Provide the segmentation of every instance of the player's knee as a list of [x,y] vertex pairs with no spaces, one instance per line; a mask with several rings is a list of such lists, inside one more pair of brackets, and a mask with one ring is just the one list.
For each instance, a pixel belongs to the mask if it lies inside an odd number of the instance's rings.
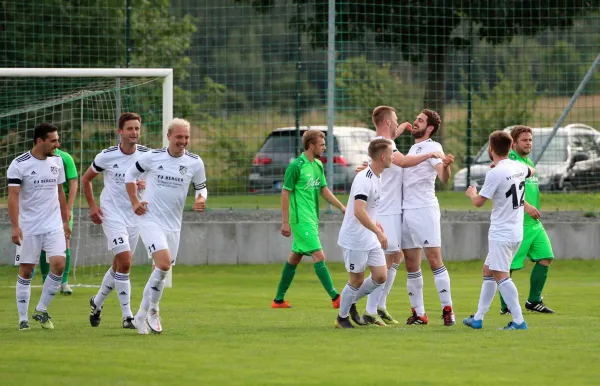
[[23,264],[19,265],[19,276],[23,278],[24,279],[29,279],[31,278],[33,273],[34,265],[30,264]]
[[291,253],[289,257],[288,258],[288,262],[293,265],[298,265],[301,261],[303,256],[300,254],[295,253]]
[[544,266],[548,267],[552,262],[552,260],[550,259],[544,259],[537,262],[537,263]]
[[387,272],[385,271],[381,272],[380,272],[372,274],[372,277],[374,281],[378,284],[384,284],[387,279]]
[[126,273],[129,273],[131,266],[131,260],[129,259],[123,259],[117,262],[117,271],[114,272]]

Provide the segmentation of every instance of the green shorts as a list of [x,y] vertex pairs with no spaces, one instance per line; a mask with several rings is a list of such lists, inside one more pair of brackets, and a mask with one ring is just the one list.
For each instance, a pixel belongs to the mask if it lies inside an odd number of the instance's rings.
[[554,258],[552,247],[548,236],[542,224],[541,223],[533,225],[524,226],[523,240],[511,264],[511,270],[518,270],[522,269],[524,265],[525,257],[528,257],[531,261],[536,262],[540,260],[550,259]]
[[304,255],[311,255],[311,253],[322,250],[318,232],[318,224],[308,223],[296,223],[294,224],[290,224],[293,238],[292,252]]

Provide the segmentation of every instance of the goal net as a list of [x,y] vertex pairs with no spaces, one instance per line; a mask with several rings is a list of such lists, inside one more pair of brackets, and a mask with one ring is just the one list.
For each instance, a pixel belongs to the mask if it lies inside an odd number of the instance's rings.
[[[163,133],[172,117],[172,69],[121,70],[112,69],[0,69],[0,177],[2,181],[0,193],[0,209],[6,227],[8,222],[6,170],[14,158],[32,148],[33,127],[42,122],[51,122],[59,127],[60,148],[73,156],[80,179],[90,165],[96,154],[106,148],[118,144],[117,121],[121,113],[130,111],[138,113],[142,118],[142,129],[139,143],[152,148],[162,147],[166,137]],[[73,231],[71,242],[71,264],[70,283],[77,285],[98,285],[111,262],[113,257],[108,250],[102,227],[91,222],[86,202],[80,186],[74,206]],[[5,253],[0,264],[13,264],[14,247],[9,240],[2,240]],[[141,241],[134,256],[134,264],[150,264]],[[98,203],[103,184],[103,176],[99,175],[93,182],[94,193]]]

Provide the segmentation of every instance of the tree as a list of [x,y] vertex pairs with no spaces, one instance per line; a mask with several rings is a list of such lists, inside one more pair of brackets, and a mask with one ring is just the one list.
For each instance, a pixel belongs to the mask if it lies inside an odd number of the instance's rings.
[[[548,29],[561,29],[571,27],[578,16],[599,10],[600,0],[411,0],[356,0],[351,2],[336,2],[336,43],[356,41],[364,38],[366,34],[374,34],[376,43],[383,45],[393,45],[400,49],[405,60],[415,62],[425,62],[427,66],[427,76],[425,84],[424,106],[435,110],[442,114],[445,98],[445,67],[450,50],[463,48],[470,44],[464,26],[472,21],[477,32],[475,37],[496,44],[509,41],[516,35],[531,36]],[[300,4],[313,6],[314,12],[301,18],[291,17],[290,24],[300,21],[305,31],[309,33],[314,46],[325,47],[327,42],[328,0],[292,0]],[[252,3],[257,10],[266,12],[277,0],[238,0]]]

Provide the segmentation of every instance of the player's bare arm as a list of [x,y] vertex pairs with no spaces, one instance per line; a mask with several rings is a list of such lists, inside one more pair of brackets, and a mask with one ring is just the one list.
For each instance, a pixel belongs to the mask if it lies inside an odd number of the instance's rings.
[[101,208],[97,206],[93,192],[92,180],[100,174],[95,173],[91,167],[89,167],[83,176],[81,181],[83,193],[88,204],[91,219],[94,224],[102,224],[103,220],[103,214]]
[[75,200],[76,199],[79,186],[77,178],[73,178],[73,179],[68,180],[69,186],[69,191],[70,193],[67,202],[67,209],[69,217],[69,221],[71,218]]
[[399,124],[394,133],[394,138],[392,139],[395,139],[401,135],[405,130],[409,130],[409,133],[412,129],[412,124],[408,122],[404,122],[400,124]]
[[21,229],[19,225],[19,202],[20,186],[8,186],[8,211],[12,229],[11,236],[12,242],[17,245],[21,245],[21,241],[23,238],[23,234]]
[[452,154],[447,154],[442,160],[443,162],[435,166],[438,177],[443,184],[447,183],[451,176],[451,166],[454,161],[454,158]]
[[282,219],[281,234],[285,237],[291,237],[291,230],[289,222],[289,202],[290,192],[286,189],[282,189],[281,198],[281,205]]
[[138,200],[137,186],[135,182],[131,182],[126,184],[126,188],[133,210],[135,214],[140,216],[146,213],[147,209],[147,202]]
[[63,226],[65,237],[67,239],[69,239],[71,235],[71,230],[69,224],[69,213],[67,210],[67,205],[66,194],[65,196],[63,185],[59,184],[57,188],[58,190],[58,195]]
[[374,223],[368,214],[366,210],[367,202],[362,200],[355,200],[354,205],[354,215],[364,227],[375,233],[378,239],[381,244],[382,249],[387,249],[388,241],[386,237],[380,224]]
[[473,186],[469,186],[466,191],[466,196],[470,198],[474,206],[478,207],[482,207],[485,203],[487,200],[487,198],[479,195],[476,188]]
[[524,209],[527,214],[534,219],[538,220],[541,216],[541,214],[538,209],[531,205],[525,201],[524,202]]
[[194,204],[192,208],[195,211],[199,213],[204,212],[206,205],[206,198],[201,195],[198,195],[195,200]]
[[345,207],[335,196],[328,188],[329,187],[323,187],[320,192],[322,197],[329,203],[337,208],[343,213],[345,213],[346,208]]
[[393,163],[397,166],[405,168],[408,167],[412,167],[417,165],[428,159],[435,158],[441,159],[445,157],[442,152],[434,152],[416,155],[404,155],[400,152],[395,152],[393,155]]

